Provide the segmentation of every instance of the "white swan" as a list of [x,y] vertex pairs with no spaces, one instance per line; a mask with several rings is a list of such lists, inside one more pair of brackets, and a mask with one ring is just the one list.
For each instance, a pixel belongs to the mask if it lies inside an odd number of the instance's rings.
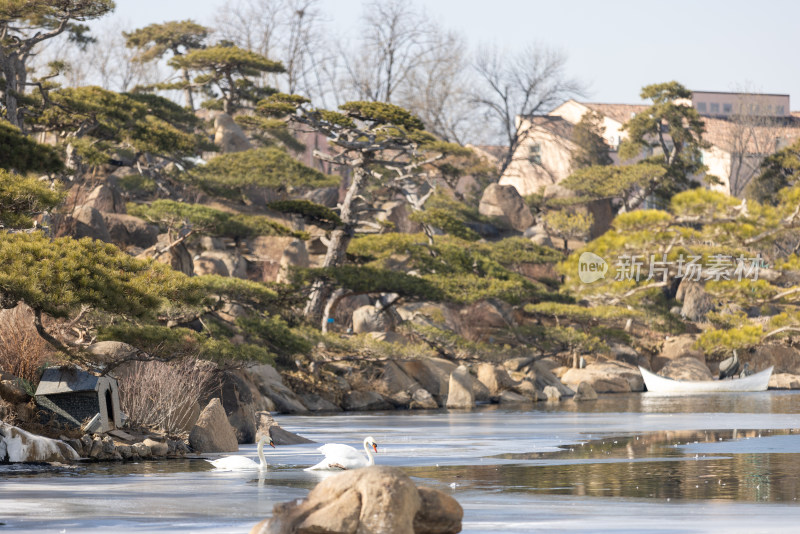
[[228,456],[220,458],[216,460],[208,460],[216,469],[232,471],[249,470],[257,469],[261,471],[266,471],[268,466],[264,456],[263,448],[264,444],[268,442],[270,446],[275,447],[272,439],[268,436],[263,436],[258,443],[257,451],[260,462],[258,463],[244,456]]
[[366,454],[366,458],[354,448],[348,445],[338,444],[327,444],[317,449],[326,456],[322,461],[315,465],[305,469],[306,471],[317,470],[343,470],[354,469],[374,465],[373,449],[377,453],[377,444],[372,436],[365,438],[363,443]]

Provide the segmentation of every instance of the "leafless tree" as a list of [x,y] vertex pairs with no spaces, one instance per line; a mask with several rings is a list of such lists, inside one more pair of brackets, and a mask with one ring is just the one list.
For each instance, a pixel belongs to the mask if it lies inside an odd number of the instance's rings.
[[217,37],[281,62],[287,71],[279,76],[265,75],[262,80],[263,85],[268,85],[289,93],[298,93],[318,100],[329,91],[324,65],[330,57],[329,48],[325,42],[319,0],[238,0],[222,8],[216,24]]
[[214,26],[219,39],[231,42],[242,48],[254,51],[273,59],[277,59],[278,35],[285,3],[283,0],[238,0],[227,3],[219,9]]
[[431,45],[417,66],[410,71],[397,91],[399,103],[422,119],[428,130],[445,140],[464,144],[474,124],[474,108],[469,101],[470,73],[466,39],[458,33],[446,31],[437,26],[430,26],[428,40]]
[[483,111],[485,118],[493,123],[497,129],[497,134],[503,139],[506,150],[500,164],[500,174],[508,167],[516,150],[527,136],[531,122],[517,119],[521,117],[544,113],[568,98],[580,94],[582,90],[581,84],[565,74],[566,56],[559,51],[536,45],[530,45],[516,54],[509,54],[494,47],[484,47],[476,54],[474,66],[479,83],[472,97],[473,101]]
[[163,80],[164,75],[161,66],[155,62],[145,64],[134,60],[138,51],[126,47],[123,30],[130,28],[130,24],[115,18],[92,34],[96,41],[81,47],[69,41],[64,35],[51,41],[34,60],[32,66],[34,71],[42,72],[51,61],[61,61],[68,66],[62,71],[58,81],[67,86],[73,87],[89,85],[98,85],[107,89],[122,92],[128,91],[138,85],[149,85]]
[[746,187],[755,176],[759,174],[762,161],[768,156],[783,147],[791,138],[790,134],[783,118],[771,116],[764,106],[764,99],[750,92],[743,92],[734,106],[734,113],[728,119],[714,121],[715,132],[719,138],[713,141],[730,156],[726,166],[729,194],[738,197],[743,195]]
[[357,99],[393,103],[399,88],[414,70],[421,66],[433,45],[431,37],[431,26],[422,12],[416,9],[413,4],[402,0],[376,0],[364,5],[362,38],[350,52],[345,54],[346,79],[350,90]]

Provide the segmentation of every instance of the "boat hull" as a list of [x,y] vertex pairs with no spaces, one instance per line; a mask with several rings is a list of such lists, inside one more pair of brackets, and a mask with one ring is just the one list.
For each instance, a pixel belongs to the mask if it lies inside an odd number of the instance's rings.
[[675,394],[688,393],[693,394],[727,392],[754,392],[767,390],[773,367],[769,367],[765,370],[743,378],[705,381],[681,381],[660,376],[643,368],[639,367],[648,392],[663,394]]

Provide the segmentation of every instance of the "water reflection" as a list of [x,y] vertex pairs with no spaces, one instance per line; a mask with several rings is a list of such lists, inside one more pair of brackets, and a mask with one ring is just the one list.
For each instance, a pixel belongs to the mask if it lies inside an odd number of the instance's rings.
[[[757,441],[777,436],[792,436],[800,446],[800,430],[704,430],[700,431],[664,431],[604,438],[566,447],[556,452],[539,452],[496,455],[496,459],[520,463],[491,465],[426,467],[408,469],[413,476],[439,480],[443,484],[452,484],[463,489],[515,493],[521,492],[558,495],[670,499],[701,499],[761,502],[797,502],[800,477],[800,452],[764,454]],[[703,455],[693,452],[697,444],[715,444],[744,439],[753,440],[749,454]]]
[[186,459],[177,459],[131,462],[85,462],[74,465],[67,466],[39,464],[25,464],[0,466],[0,475],[31,478],[42,477],[50,477],[55,475],[80,477],[89,476],[106,476],[110,477],[123,476],[147,476],[199,472],[212,470],[214,468],[206,461],[199,458],[188,458]]
[[[403,468],[420,482],[453,493],[465,509],[465,533],[582,532],[676,533],[719,532],[749,534],[768,524],[772,531],[794,531],[800,520],[800,507],[796,506],[800,465],[800,431],[795,430],[800,412],[800,392],[770,392],[692,397],[658,397],[638,394],[605,396],[595,402],[542,403],[512,408],[493,406],[470,411],[400,412],[278,417],[283,427],[321,443],[336,442],[359,446],[365,435],[373,435],[382,445],[378,463]],[[202,459],[110,464],[83,464],[63,469],[38,466],[0,466],[0,517],[5,524],[2,532],[109,532],[113,531],[174,532],[247,532],[254,523],[268,516],[274,504],[302,497],[322,479],[301,469],[320,460],[315,444],[279,447],[270,453],[270,470],[262,476],[254,472],[216,472]],[[238,454],[255,457],[255,445],[247,445]]]
[[799,394],[795,391],[767,391],[748,393],[721,393],[710,395],[676,395],[668,396],[643,393],[604,395],[594,402],[576,402],[569,400],[559,403],[539,403],[533,406],[535,411],[556,412],[590,413],[605,412],[636,413],[771,413],[794,414],[800,413],[800,405],[797,401]]

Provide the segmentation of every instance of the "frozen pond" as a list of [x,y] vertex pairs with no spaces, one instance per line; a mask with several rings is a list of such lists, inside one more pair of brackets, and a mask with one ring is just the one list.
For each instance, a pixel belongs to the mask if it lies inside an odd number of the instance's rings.
[[[487,407],[472,411],[407,412],[277,417],[283,427],[318,441],[348,443],[358,447],[367,434],[379,443],[378,463],[403,467],[416,481],[451,493],[465,508],[464,532],[683,533],[712,532],[743,533],[793,531],[800,522],[800,393],[768,392],[687,397],[654,397],[647,394],[605,396],[596,402],[544,404],[523,411]],[[86,464],[63,469],[0,466],[0,532],[219,532],[246,533],[254,523],[270,515],[274,504],[303,496],[324,476],[301,470],[321,459],[313,445],[279,447],[268,452],[271,470],[260,479],[256,473],[215,472],[203,459],[129,464]],[[255,458],[255,446],[244,446],[240,453]]]

